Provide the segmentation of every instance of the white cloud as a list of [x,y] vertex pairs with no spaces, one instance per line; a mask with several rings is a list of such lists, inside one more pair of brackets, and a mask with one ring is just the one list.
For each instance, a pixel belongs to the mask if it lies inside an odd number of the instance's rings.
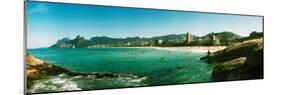
[[27,10],[28,15],[29,14],[38,13],[44,13],[49,12],[49,9],[47,5],[45,4],[40,4],[36,6]]

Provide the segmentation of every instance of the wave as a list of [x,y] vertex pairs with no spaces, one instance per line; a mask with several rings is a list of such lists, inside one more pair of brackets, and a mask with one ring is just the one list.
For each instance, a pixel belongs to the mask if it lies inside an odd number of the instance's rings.
[[46,79],[37,81],[31,89],[30,92],[33,93],[43,92],[58,91],[66,91],[77,90],[81,90],[75,82],[70,79],[66,78],[67,75],[65,74],[60,74],[60,75],[53,77],[49,79]]
[[129,87],[142,86],[146,85],[146,84],[142,82],[149,78],[145,77],[139,77],[135,75],[127,74],[118,74],[118,77],[108,77],[98,78],[97,76],[93,75],[89,75],[85,76],[81,75],[74,76],[70,76],[66,74],[59,74],[61,75],[51,77],[47,79],[38,80],[32,87],[30,90],[31,93],[51,92],[66,91],[78,90],[89,89],[97,89],[108,88],[125,87]]

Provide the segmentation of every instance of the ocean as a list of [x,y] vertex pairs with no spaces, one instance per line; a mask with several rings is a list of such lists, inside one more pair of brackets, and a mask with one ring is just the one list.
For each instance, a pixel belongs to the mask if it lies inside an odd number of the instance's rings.
[[34,56],[45,61],[47,63],[53,64],[64,68],[73,72],[88,73],[110,73],[119,74],[121,77],[107,78],[97,78],[94,76],[69,76],[66,74],[61,74],[57,76],[50,76],[50,78],[38,80],[30,90],[32,93],[47,92],[65,91],[78,90],[93,90],[97,89],[120,88],[128,87],[149,86],[153,86],[173,84],[195,83],[200,82],[207,82],[212,81],[211,78],[212,65],[207,64],[199,59],[208,54],[206,52],[194,51],[186,51],[174,49],[148,48],[42,48],[40,49],[28,49],[27,53],[28,52]]

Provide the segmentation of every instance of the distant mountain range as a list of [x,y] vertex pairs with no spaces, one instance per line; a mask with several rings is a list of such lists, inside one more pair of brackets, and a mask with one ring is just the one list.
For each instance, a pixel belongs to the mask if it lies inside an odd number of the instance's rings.
[[89,39],[85,39],[85,38],[79,35],[75,38],[74,39],[64,38],[57,41],[58,42],[53,45],[49,47],[52,48],[78,48],[105,47],[121,47],[140,46],[170,46],[189,45],[208,45],[210,39],[214,34],[219,41],[220,41],[221,45],[224,45],[230,41],[234,41],[242,38],[241,36],[232,32],[228,32],[227,31],[223,32],[217,33],[212,33],[199,37],[201,36],[192,35],[193,44],[187,43],[186,42],[186,35],[188,34],[172,34],[168,35],[158,36],[147,38],[134,37],[120,38],[112,38],[104,36],[98,37],[93,37]]

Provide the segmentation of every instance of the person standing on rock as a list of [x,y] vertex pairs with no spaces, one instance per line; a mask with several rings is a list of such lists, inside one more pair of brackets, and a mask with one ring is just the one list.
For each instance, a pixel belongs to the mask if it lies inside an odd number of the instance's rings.
[[208,57],[211,53],[209,49],[207,53],[208,55]]

